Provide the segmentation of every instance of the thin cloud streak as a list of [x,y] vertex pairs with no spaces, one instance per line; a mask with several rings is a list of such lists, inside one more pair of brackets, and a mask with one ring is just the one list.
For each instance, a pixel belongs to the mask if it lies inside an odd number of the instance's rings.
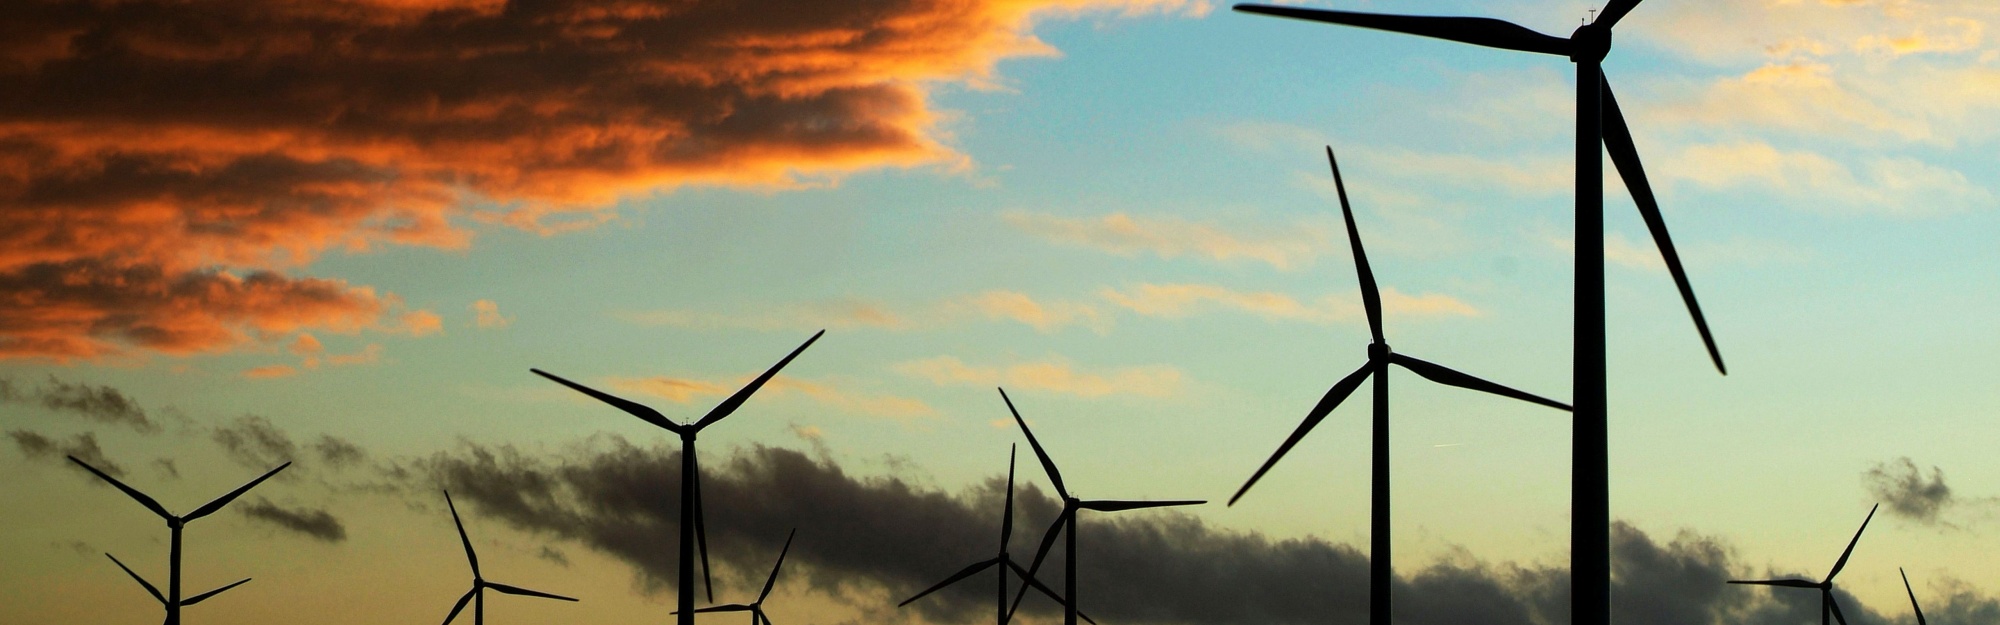
[[1094,218],[1077,218],[1017,211],[1004,214],[1002,219],[1017,229],[1049,241],[1091,248],[1131,258],[1147,253],[1167,260],[1185,256],[1224,262],[1246,260],[1264,263],[1278,270],[1291,270],[1312,264],[1317,257],[1330,249],[1328,233],[1316,227],[1293,226],[1256,232],[1233,231],[1215,224],[1189,221],[1176,217],[1134,216],[1121,212]]

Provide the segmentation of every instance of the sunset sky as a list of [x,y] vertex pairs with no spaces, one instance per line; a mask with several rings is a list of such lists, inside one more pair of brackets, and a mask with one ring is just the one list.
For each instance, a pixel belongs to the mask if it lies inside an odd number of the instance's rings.
[[[1336,149],[1386,306],[1394,349],[1548,397],[1570,398],[1573,66],[1564,59],[1244,14],[1205,0],[792,0],[19,0],[0,19],[0,528],[0,622],[145,624],[161,608],[102,553],[165,585],[168,530],[142,507],[62,459],[76,454],[183,513],[287,460],[294,466],[187,531],[186,594],[255,578],[183,613],[190,625],[437,623],[470,582],[439,488],[451,488],[490,580],[582,598],[578,604],[489,595],[487,623],[662,623],[672,618],[679,445],[669,433],[528,373],[537,367],[692,420],[823,327],[827,334],[700,443],[719,603],[752,599],[791,527],[799,530],[768,612],[781,625],[990,623],[991,577],[899,611],[894,603],[994,551],[1009,446],[1025,442],[993,388],[1004,386],[1081,497],[1210,500],[1204,507],[1083,517],[1079,600],[1103,624],[1362,622],[1366,612],[1368,390],[1358,392],[1236,506],[1222,505],[1336,380],[1364,362],[1368,336],[1322,146]],[[1648,0],[1622,22],[1606,67],[1730,373],[1717,376],[1622,185],[1607,182],[1611,498],[1619,623],[1817,623],[1815,593],[1724,585],[1725,578],[1822,577],[1874,503],[1883,504],[1837,582],[1849,623],[1913,623],[1897,566],[1939,625],[2000,621],[2000,391],[2000,322],[2000,44],[1985,36],[2000,12],[1990,0]],[[1431,384],[1402,370],[1391,375],[1399,623],[1567,623],[1568,414]],[[1549,0],[1313,0],[1330,9],[1496,17],[1564,37],[1599,4]],[[1025,561],[1056,510],[1048,479],[1021,444],[1014,554]],[[1060,623],[1052,604],[1028,601],[1025,619]]]

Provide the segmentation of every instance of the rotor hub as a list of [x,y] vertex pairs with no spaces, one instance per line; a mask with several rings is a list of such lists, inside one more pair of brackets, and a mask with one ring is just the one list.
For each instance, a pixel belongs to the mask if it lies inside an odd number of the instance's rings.
[[1368,356],[1370,360],[1384,360],[1390,355],[1391,351],[1390,346],[1385,342],[1373,342],[1368,347]]
[[1572,49],[1570,57],[1573,62],[1600,62],[1608,55],[1612,41],[1611,28],[1592,23],[1581,26],[1571,35]]

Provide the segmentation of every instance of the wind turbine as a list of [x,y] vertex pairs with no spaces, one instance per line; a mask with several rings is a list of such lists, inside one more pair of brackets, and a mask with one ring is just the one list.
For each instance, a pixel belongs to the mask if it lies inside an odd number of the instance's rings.
[[1847,547],[1822,581],[1816,582],[1793,578],[1768,580],[1728,580],[1729,584],[1767,585],[1772,586],[1819,589],[1822,599],[1822,625],[1827,625],[1829,615],[1843,625],[1848,625],[1832,594],[1834,577],[1843,569],[1858,540],[1875,511],[1880,506],[1878,502],[1871,510]]
[[1327,153],[1351,246],[1366,315],[1373,341],[1368,348],[1368,359],[1361,367],[1336,383],[1310,412],[1294,432],[1227,502],[1232,506],[1289,451],[1368,378],[1373,375],[1373,447],[1372,456],[1370,576],[1370,622],[1375,625],[1387,625],[1390,621],[1390,590],[1392,584],[1390,502],[1390,474],[1388,365],[1399,365],[1433,382],[1475,390],[1567,410],[1569,405],[1520,391],[1393,351],[1383,338],[1381,298],[1360,238],[1334,154],[1329,145]]
[[[1063,598],[1034,578],[1028,575],[1028,571],[1012,560],[1008,550],[1013,522],[1014,463],[1014,447],[1010,446],[1010,457],[1007,487],[998,554],[994,557],[971,564],[949,577],[898,604],[899,609],[929,594],[958,582],[993,566],[1001,567],[996,576],[997,586],[996,595],[997,625],[1005,625],[1009,621],[1006,577],[1009,571],[1021,577],[1027,585],[1031,586],[1058,602],[1066,604]],[[1095,621],[1079,611],[1079,617],[1094,625]]]
[[1899,568],[1899,575],[1901,575],[1912,605],[1918,625],[1927,625],[1925,618],[1911,588],[1906,574],[1900,566]]
[[253,487],[289,466],[291,462],[286,462],[230,492],[207,503],[185,515],[177,516],[170,513],[154,499],[126,485],[74,456],[67,458],[117,488],[165,520],[171,532],[170,549],[170,570],[168,590],[164,595],[155,587],[110,554],[105,555],[149,591],[165,608],[165,625],[178,625],[180,621],[180,607],[192,605],[250,580],[246,579],[185,599],[181,598],[181,562],[183,529],[187,523],[214,513]]
[[[793,538],[797,532],[795,528],[790,533],[777,561],[772,570],[762,590],[755,601],[747,604],[728,604],[696,609],[693,613],[706,613],[747,611],[751,613],[752,617],[751,625],[774,625],[761,609],[762,604],[774,588],[774,584]],[[680,614],[677,610],[674,614]]]
[[[1063,498],[1063,508],[1044,536],[1033,560],[1023,578],[1032,580],[1054,543],[1059,533],[1067,537],[1065,551],[1065,588],[1062,596],[1066,598],[1064,625],[1076,625],[1080,614],[1077,603],[1076,582],[1076,517],[1079,510],[1110,512],[1138,509],[1203,504],[1204,500],[1141,501],[1107,500],[1085,500],[1077,498],[1067,490],[1056,466],[1037,441],[1003,389],[999,389],[1005,403],[1026,436],[1057,492]],[[1016,595],[1008,612],[1008,620],[1024,598],[1029,587],[1024,586]]]
[[733,413],[755,392],[798,355],[824,334],[824,330],[820,330],[764,373],[716,406],[696,422],[689,424],[676,423],[652,408],[602,392],[538,369],[531,369],[532,372],[616,407],[647,422],[676,434],[681,438],[682,476],[680,506],[679,557],[677,580],[679,625],[694,625],[693,571],[693,553],[698,538],[703,566],[704,584],[709,600],[713,601],[701,504],[699,471],[695,453],[695,440],[701,430]]
[[1611,47],[1613,27],[1642,0],[1610,0],[1602,11],[1565,38],[1546,35],[1509,22],[1487,18],[1391,15],[1252,4],[1236,4],[1235,10],[1424,36],[1496,48],[1568,57],[1577,67],[1575,195],[1576,205],[1573,392],[1572,581],[1572,617],[1577,625],[1609,623],[1610,566],[1603,232],[1603,157],[1607,150],[1648,227],[1715,366],[1726,375],[1726,369],[1671,241],[1626,123],[1600,67]]
[[466,553],[473,574],[472,587],[454,606],[443,622],[447,625],[459,614],[469,601],[474,603],[474,625],[483,625],[483,591],[489,588],[507,594],[538,597],[574,602],[579,601],[573,598],[487,581],[482,577],[476,554],[463,527],[462,522],[449,495],[448,491],[444,491],[445,496]]

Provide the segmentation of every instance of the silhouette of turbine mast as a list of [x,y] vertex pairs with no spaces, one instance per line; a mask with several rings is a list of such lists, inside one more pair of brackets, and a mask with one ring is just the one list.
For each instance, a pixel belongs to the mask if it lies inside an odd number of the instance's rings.
[[1235,10],[1431,37],[1489,47],[1569,57],[1577,69],[1575,195],[1576,204],[1573,391],[1572,582],[1572,616],[1575,625],[1606,625],[1610,618],[1610,519],[1608,493],[1606,354],[1604,286],[1603,159],[1607,150],[1649,229],[1715,366],[1726,375],[1726,369],[1671,240],[1638,156],[1630,132],[1600,67],[1611,48],[1613,27],[1642,0],[1611,0],[1602,11],[1565,38],[1550,36],[1501,20],[1485,18],[1391,15],[1238,3]]
[[474,625],[483,625],[483,591],[489,588],[503,593],[546,598],[574,602],[579,601],[573,598],[487,581],[482,576],[476,555],[448,492],[443,491],[466,553],[473,576],[472,585],[469,591],[458,600],[442,623],[447,625],[460,613],[469,601],[474,603]]
[[155,500],[108,475],[74,456],[67,458],[117,488],[165,520],[171,532],[168,591],[164,594],[109,553],[104,554],[147,590],[165,609],[165,625],[180,625],[180,607],[194,604],[251,580],[247,578],[185,599],[181,598],[182,533],[187,523],[214,513],[253,487],[289,466],[291,462],[286,462],[251,481],[185,515],[177,516],[170,513]]
[[[1859,539],[1880,503],[1874,506],[1842,554],[1822,581],[1816,582],[1793,578],[1766,580],[1728,580],[1729,584],[1763,585],[1785,587],[1819,589],[1822,599],[1822,625],[1828,625],[1828,615],[1843,625],[1848,625],[1832,594],[1833,580],[1844,567]],[[1912,600],[1914,606],[1914,597],[1912,592]]]
[[[747,611],[751,613],[752,618],[751,625],[773,625],[771,620],[766,616],[761,607],[764,601],[772,591],[783,562],[796,532],[795,527],[788,536],[787,540],[757,599],[747,604],[728,604],[696,609],[693,613],[705,613]],[[674,614],[680,614],[677,610]]]
[[[993,566],[1002,567],[997,571],[996,616],[998,625],[1006,625],[1009,616],[1006,579],[1009,572],[1022,577],[1025,583],[1061,604],[1067,603],[1062,597],[1032,577],[1028,576],[1028,571],[1012,560],[1008,549],[1013,523],[1014,461],[1015,446],[1010,446],[1010,460],[998,555],[994,557],[971,564],[942,581],[922,591],[898,604],[899,609],[929,594],[958,582]],[[1079,618],[1095,625],[1095,621],[1079,610]]]
[[1432,363],[1392,351],[1383,334],[1381,296],[1364,250],[1334,153],[1328,146],[1327,153],[1352,251],[1363,303],[1373,342],[1369,345],[1367,363],[1335,384],[1270,458],[1266,461],[1227,502],[1232,506],[1287,453],[1369,377],[1373,376],[1373,426],[1370,549],[1370,619],[1373,624],[1388,624],[1393,571],[1391,563],[1390,472],[1388,366],[1395,363],[1431,381],[1567,410],[1566,404],[1506,387]]
[[679,556],[677,576],[677,601],[678,625],[694,625],[693,554],[698,539],[702,563],[704,585],[709,601],[713,601],[701,504],[699,470],[695,453],[695,443],[698,432],[733,413],[755,392],[797,356],[825,333],[820,330],[764,373],[716,406],[696,422],[689,424],[675,423],[652,408],[599,391],[541,370],[530,368],[532,372],[618,408],[640,419],[678,435],[682,443],[682,478],[680,503]]
[[[1046,532],[1033,560],[1023,577],[1032,580],[1053,545],[1058,534],[1066,535],[1065,558],[1065,588],[1063,592],[1065,611],[1064,625],[1076,625],[1079,617],[1078,595],[1076,589],[1076,520],[1077,512],[1084,509],[1102,512],[1112,512],[1136,509],[1203,504],[1204,500],[1139,501],[1107,500],[1083,500],[1074,496],[1066,489],[1057,467],[1039,444],[1003,389],[999,389],[1005,403],[1031,445],[1063,503],[1062,510]],[[1008,612],[1008,621],[1026,595],[1029,586],[1024,586],[1016,595]]]

